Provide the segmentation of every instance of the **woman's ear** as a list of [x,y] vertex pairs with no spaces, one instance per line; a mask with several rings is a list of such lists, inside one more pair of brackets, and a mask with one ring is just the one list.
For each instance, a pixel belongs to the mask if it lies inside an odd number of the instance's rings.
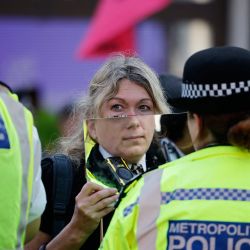
[[199,141],[200,136],[202,131],[203,126],[203,122],[202,117],[197,114],[193,113],[192,114],[188,114],[188,127],[191,139],[194,147],[197,148],[196,145]]
[[200,132],[202,130],[203,126],[203,120],[201,116],[197,114],[193,114],[194,118],[196,121],[197,126]]
[[89,119],[91,120],[87,120],[86,122],[88,133],[91,139],[95,141],[96,141],[97,137],[95,125],[95,123],[94,119]]

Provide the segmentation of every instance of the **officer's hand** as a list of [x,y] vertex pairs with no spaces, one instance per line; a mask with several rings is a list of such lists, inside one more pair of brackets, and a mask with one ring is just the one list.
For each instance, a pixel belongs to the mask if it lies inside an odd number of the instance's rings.
[[91,234],[97,227],[102,217],[103,217],[109,213],[114,210],[114,206],[115,202],[118,198],[118,190],[111,188],[105,188],[97,184],[91,182],[87,182],[83,187],[79,194],[76,196],[75,209],[73,217],[71,222],[86,234]]

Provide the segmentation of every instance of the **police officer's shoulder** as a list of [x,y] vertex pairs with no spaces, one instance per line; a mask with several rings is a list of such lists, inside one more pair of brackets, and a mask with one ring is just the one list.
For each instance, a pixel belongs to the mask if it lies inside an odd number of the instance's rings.
[[140,179],[142,179],[143,174],[142,174],[134,176],[131,180],[130,180],[121,188],[119,197],[116,203],[115,204],[115,208],[118,207],[118,206],[124,197],[126,197],[126,196],[131,189],[136,186],[136,185]]
[[[183,161],[183,163],[184,163],[190,160],[188,159],[190,158],[189,155],[185,155],[180,158],[173,160],[175,161],[167,162],[159,166],[158,169],[163,169],[178,166],[176,165],[181,165]],[[191,152],[190,155],[192,154]]]
[[7,92],[11,92],[12,93],[13,92],[11,88],[5,83],[1,81],[0,82],[0,90],[7,91]]

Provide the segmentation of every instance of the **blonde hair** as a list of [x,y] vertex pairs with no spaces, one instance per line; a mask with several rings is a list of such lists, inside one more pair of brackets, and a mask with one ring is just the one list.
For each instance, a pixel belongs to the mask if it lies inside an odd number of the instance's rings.
[[119,87],[119,80],[123,79],[127,79],[131,81],[135,82],[145,88],[152,100],[156,109],[156,113],[168,113],[169,111],[168,107],[164,98],[163,92],[159,81],[157,76],[153,70],[140,59],[137,57],[130,57],[123,55],[119,54],[111,57],[96,73],[90,83],[88,94],[85,98],[81,100],[80,106],[82,106],[83,117],[86,119],[89,118],[98,117],[100,113],[100,109],[105,101],[116,95],[118,91]]

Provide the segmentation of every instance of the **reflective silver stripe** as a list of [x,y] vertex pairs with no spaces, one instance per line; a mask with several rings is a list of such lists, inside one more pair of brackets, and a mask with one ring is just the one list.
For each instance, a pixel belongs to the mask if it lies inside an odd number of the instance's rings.
[[17,249],[22,249],[22,238],[27,222],[28,188],[28,177],[30,157],[30,149],[28,133],[28,128],[26,124],[25,116],[23,107],[5,93],[0,93],[0,96],[5,103],[12,120],[17,132],[18,136],[20,140],[21,155],[22,159],[22,183],[21,204],[20,219],[19,226],[17,234]]
[[157,232],[156,221],[159,215],[160,210],[161,198],[161,192],[160,188],[161,178],[163,172],[162,168],[155,171],[145,175],[144,178],[144,184],[141,190],[141,194],[140,195],[138,205],[139,203],[139,212],[137,228],[137,236],[136,234],[138,245],[138,249],[141,250],[149,249],[152,250],[156,249],[156,244]]
[[162,192],[161,195],[161,203],[163,204],[167,204],[172,201],[179,200],[225,200],[240,201],[244,201],[249,202],[250,200],[250,190],[243,189],[229,188],[196,188],[194,189],[178,189],[174,190],[171,192]]

